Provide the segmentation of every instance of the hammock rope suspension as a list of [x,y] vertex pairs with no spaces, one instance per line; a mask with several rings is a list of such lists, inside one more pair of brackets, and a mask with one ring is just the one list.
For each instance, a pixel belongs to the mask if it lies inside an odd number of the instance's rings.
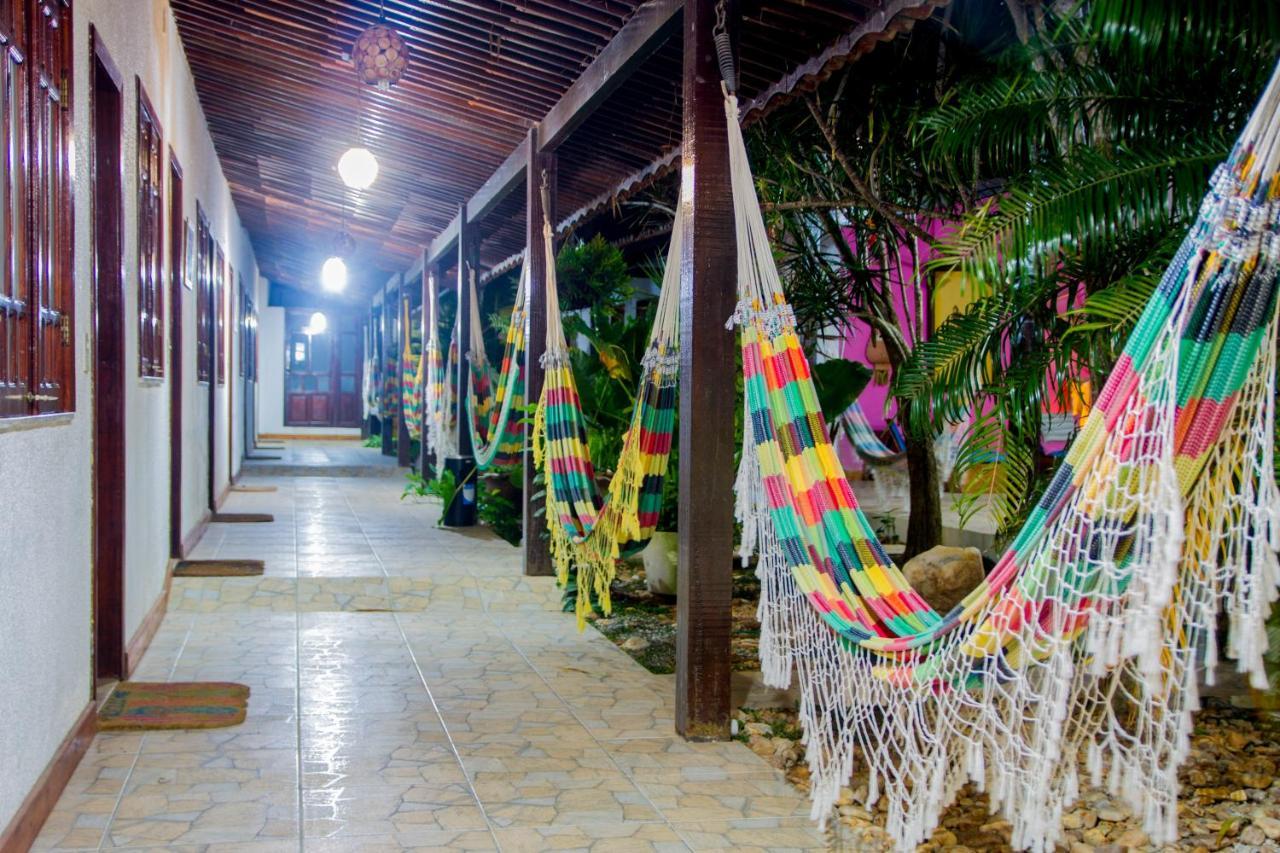
[[830,442],[765,232],[732,94],[725,90],[741,297],[733,319],[741,336],[746,423],[737,490],[744,549],[759,552],[761,660],[767,682],[781,687],[798,678],[816,819],[827,816],[859,753],[870,769],[869,800],[888,797],[888,829],[903,850],[925,841],[964,782],[976,781],[1013,826],[1013,846],[1049,851],[1084,781],[1076,777],[1083,757],[1092,779],[1129,803],[1157,845],[1176,839],[1177,767],[1187,754],[1199,675],[1211,675],[1217,659],[1215,628],[1220,613],[1231,626],[1226,651],[1258,686],[1264,683],[1265,618],[1276,593],[1280,506],[1273,470],[1277,271],[1280,267],[1280,73],[1278,68],[1228,161],[1219,167],[1191,231],[1146,308],[1105,387],[1041,500],[985,582],[947,614],[934,611],[894,566],[859,508]]
[[546,478],[547,514],[552,559],[561,583],[566,583],[571,566],[577,570],[577,613],[580,627],[592,608],[592,597],[607,613],[611,606],[609,591],[618,558],[638,551],[646,545],[658,523],[674,428],[679,336],[678,291],[684,212],[679,204],[652,330],[642,361],[640,387],[615,471],[602,497],[588,444],[587,426],[573,374],[559,306],[551,224],[544,219],[543,235],[546,264],[546,350],[540,361],[545,370],[545,383],[533,423],[532,444],[535,462]]

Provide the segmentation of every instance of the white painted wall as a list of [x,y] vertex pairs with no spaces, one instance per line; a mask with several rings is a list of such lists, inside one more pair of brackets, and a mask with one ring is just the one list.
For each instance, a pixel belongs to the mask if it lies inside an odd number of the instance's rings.
[[[137,370],[137,255],[135,75],[141,80],[159,116],[166,146],[172,147],[183,167],[185,216],[194,221],[197,198],[209,217],[215,237],[246,282],[258,281],[257,268],[246,232],[241,228],[204,119],[167,0],[74,0],[75,292],[77,393],[75,414],[32,430],[27,423],[0,421],[0,683],[22,686],[20,690],[0,691],[0,753],[6,764],[0,778],[0,827],[6,826],[91,697],[91,491],[92,376],[86,359],[91,331],[89,135],[89,30],[92,23],[122,75],[124,84],[125,242],[127,311],[126,536],[126,638],[132,637],[162,592],[168,557],[168,381],[141,380]],[[205,507],[207,387],[195,385],[195,309],[193,292],[184,290],[184,428],[183,531],[198,525]],[[230,371],[218,401],[217,479],[220,491],[228,481],[227,397],[239,383],[234,340],[228,346]],[[228,305],[228,327],[234,332],[234,305]]]

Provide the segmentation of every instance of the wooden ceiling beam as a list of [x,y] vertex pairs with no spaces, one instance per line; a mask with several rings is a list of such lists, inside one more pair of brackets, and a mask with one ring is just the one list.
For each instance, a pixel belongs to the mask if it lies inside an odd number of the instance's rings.
[[[639,8],[540,122],[538,136],[542,151],[554,150],[651,56],[675,30],[684,0],[650,0]],[[518,144],[494,173],[467,203],[465,213],[467,221],[479,221],[505,196],[523,183],[527,157],[525,147]],[[426,263],[435,263],[456,245],[461,219],[456,216],[432,243],[426,255]]]

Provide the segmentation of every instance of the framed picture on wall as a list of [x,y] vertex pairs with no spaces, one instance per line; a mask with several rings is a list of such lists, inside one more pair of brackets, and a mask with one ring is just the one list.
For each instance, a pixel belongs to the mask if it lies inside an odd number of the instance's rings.
[[183,280],[186,288],[190,290],[194,290],[198,273],[197,262],[197,256],[196,235],[194,226],[190,220],[185,220],[185,272]]

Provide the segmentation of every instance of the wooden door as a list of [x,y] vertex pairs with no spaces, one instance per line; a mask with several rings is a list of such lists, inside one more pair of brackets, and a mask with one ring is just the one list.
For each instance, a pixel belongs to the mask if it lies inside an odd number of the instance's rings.
[[359,428],[361,419],[362,364],[360,331],[356,317],[348,312],[326,311],[326,329],[318,331],[310,327],[313,311],[289,311],[286,321],[285,425]]
[[93,504],[94,666],[96,679],[125,678],[126,672],[124,621],[125,477],[126,420],[125,397],[125,305],[122,240],[123,209],[122,146],[123,89],[121,77],[97,35],[91,27],[91,158],[94,339],[94,405]]
[[182,522],[181,514],[182,470],[183,336],[183,295],[185,271],[185,231],[183,209],[183,173],[175,154],[170,150],[169,242],[170,336],[169,370],[170,396],[170,557],[181,558]]

